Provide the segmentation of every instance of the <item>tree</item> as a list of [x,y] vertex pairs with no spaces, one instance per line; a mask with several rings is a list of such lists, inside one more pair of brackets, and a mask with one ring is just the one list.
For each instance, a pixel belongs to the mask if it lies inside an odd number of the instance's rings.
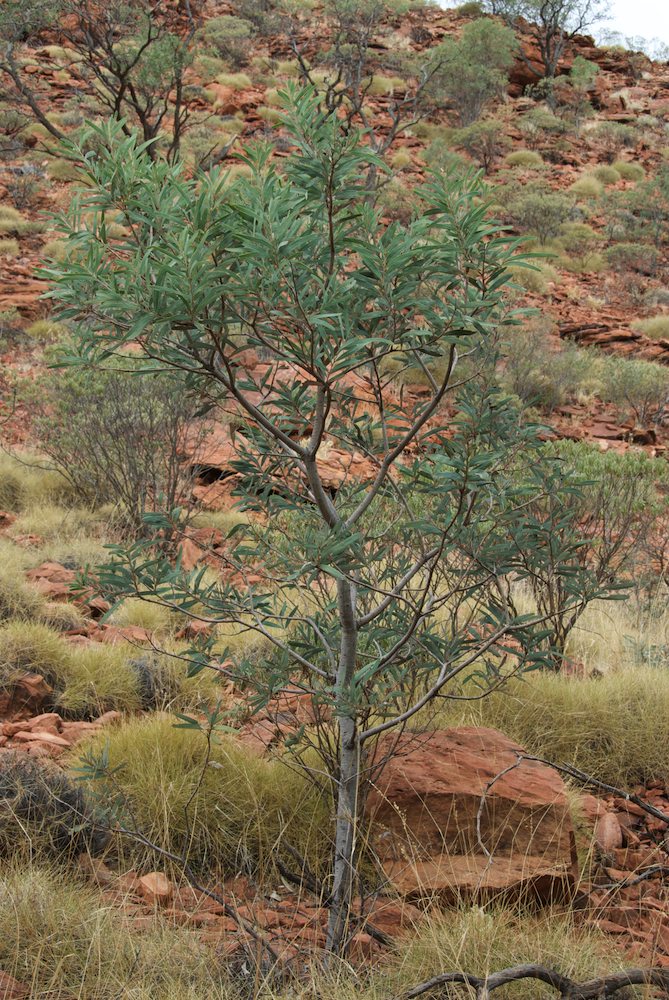
[[[606,12],[604,0],[488,0],[488,8],[505,19],[510,26],[517,30],[521,27],[521,19],[527,23],[525,27],[538,49],[543,68],[543,79],[550,81],[555,77],[559,63],[563,56],[568,42],[578,34],[582,33],[604,17]],[[530,60],[521,53],[521,57],[532,72],[536,72]],[[537,72],[537,79],[542,78]]]
[[[81,196],[99,221],[79,233],[75,218],[62,224],[78,251],[49,273],[64,316],[85,322],[74,364],[97,365],[124,356],[128,342],[153,369],[180,373],[216,414],[234,412],[237,418],[236,455],[230,464],[242,508],[259,516],[233,530],[219,559],[221,579],[173,564],[148,540],[117,550],[110,565],[97,571],[105,593],[115,599],[128,594],[178,607],[195,619],[254,631],[275,650],[259,663],[201,641],[189,653],[193,672],[214,665],[247,690],[254,709],[285,691],[302,693],[324,724],[313,737],[335,807],[327,948],[344,953],[349,938],[366,789],[399,732],[473,671],[491,689],[507,675],[546,661],[542,616],[509,614],[508,605],[487,584],[522,570],[517,554],[540,451],[538,437],[484,373],[477,377],[476,357],[487,359],[480,372],[493,371],[496,332],[505,321],[505,285],[515,249],[488,217],[477,176],[437,176],[420,191],[428,210],[408,224],[385,227],[366,197],[364,168],[381,163],[360,134],[320,110],[317,94],[293,89],[285,121],[294,152],[278,166],[262,143],[240,156],[253,176],[232,182],[222,172],[189,182],[177,166],[147,159],[145,148],[112,124],[97,133],[100,151],[84,159],[90,188]],[[129,235],[110,246],[102,221],[109,212],[121,214]],[[409,367],[420,372],[426,392],[405,395],[397,378]],[[158,535],[179,520],[179,511],[151,518]],[[458,416],[444,421],[443,406],[460,392]]]
[[[7,85],[5,97],[30,118],[34,118],[53,138],[62,141],[66,136],[49,117],[45,99],[34,87],[21,55],[21,44],[39,42],[47,30],[54,32],[70,54],[70,68],[74,68],[104,113],[128,122],[125,128],[139,127],[145,141],[162,138],[168,159],[176,157],[190,115],[183,97],[183,74],[190,60],[189,45],[196,26],[191,14],[189,27],[185,34],[178,33],[165,17],[157,16],[153,0],[130,3],[125,0],[110,0],[102,7],[93,0],[7,0],[0,11],[0,73]],[[157,156],[161,147],[154,141],[147,149],[148,156]]]
[[508,27],[488,18],[481,18],[466,25],[459,40],[448,38],[435,50],[433,58],[437,61],[438,67],[428,86],[428,91],[455,108],[461,126],[468,126],[477,120],[487,105],[502,94],[508,82],[508,72],[513,64],[517,46],[513,31]]

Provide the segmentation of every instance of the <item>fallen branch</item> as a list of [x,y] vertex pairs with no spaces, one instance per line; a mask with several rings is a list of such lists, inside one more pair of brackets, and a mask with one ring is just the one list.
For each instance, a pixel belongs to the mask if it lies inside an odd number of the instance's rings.
[[538,980],[558,991],[562,1000],[601,1000],[614,994],[625,987],[637,985],[648,985],[659,988],[664,996],[669,996],[669,971],[658,969],[630,969],[582,983],[578,983],[555,971],[536,964],[525,964],[499,971],[483,978],[466,973],[458,972],[444,973],[422,983],[393,999],[396,1000],[411,1000],[444,987],[459,984],[475,989],[477,1000],[488,1000],[492,992],[510,983],[526,979]]

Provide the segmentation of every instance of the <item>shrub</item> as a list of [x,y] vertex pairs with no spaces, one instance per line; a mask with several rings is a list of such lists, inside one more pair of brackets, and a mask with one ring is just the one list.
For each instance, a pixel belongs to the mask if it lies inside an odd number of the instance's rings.
[[484,12],[482,5],[478,0],[466,0],[468,1],[455,7],[455,13],[464,17],[479,17],[483,16]]
[[603,164],[598,166],[591,171],[592,176],[598,181],[605,186],[616,185],[621,179],[621,175],[617,169],[613,166]]
[[201,37],[205,45],[211,49],[216,57],[223,60],[236,70],[247,61],[250,49],[253,30],[252,24],[243,18],[232,15],[222,15],[208,20],[200,32]]
[[609,163],[613,161],[621,149],[626,146],[633,146],[636,141],[636,132],[633,127],[615,122],[606,121],[599,124],[589,132],[600,144]]
[[669,338],[669,314],[661,314],[650,318],[636,320],[631,324],[632,328],[648,337],[655,339],[665,339]]
[[542,166],[543,162],[542,158],[537,152],[530,150],[518,150],[508,154],[505,158],[505,163],[511,167],[532,168]]
[[[81,500],[94,506],[107,502],[117,504],[119,524],[131,534],[142,533],[145,514],[162,502],[170,511],[188,496],[191,478],[182,461],[183,436],[192,418],[194,403],[188,401],[183,381],[179,378],[146,376],[137,368],[135,376],[103,369],[92,372],[81,369],[66,368],[43,376],[35,385],[33,392],[34,405],[38,412],[35,429],[44,451]],[[129,356],[127,366],[132,369],[132,360]]]
[[465,128],[458,130],[453,138],[454,142],[466,150],[480,165],[486,173],[508,146],[510,142],[504,131],[504,125],[499,121],[492,119],[474,123]]
[[535,405],[548,413],[575,397],[592,373],[592,364],[588,354],[570,343],[560,350],[552,350],[548,342],[548,330],[545,324],[538,323],[515,331],[505,344],[504,352],[506,359],[503,380],[505,387],[526,404]]
[[[215,741],[210,752],[213,766],[206,767],[200,784],[207,747],[202,734],[190,729],[176,728],[172,717],[155,716],[126,723],[91,742],[90,750],[94,757],[105,746],[110,767],[122,766],[111,782],[95,782],[96,793],[114,798],[121,792],[140,831],[156,844],[178,854],[186,848],[191,863],[200,869],[207,867],[234,873],[243,870],[258,875],[271,869],[274,858],[286,856],[285,843],[299,851],[315,871],[321,869],[328,853],[327,829],[328,805],[308,781],[280,760],[260,759],[230,737]],[[183,811],[194,793],[190,823]]]
[[582,198],[589,199],[597,199],[602,195],[603,189],[602,183],[593,175],[585,175],[570,185],[569,190],[580,199]]
[[508,211],[512,220],[519,229],[536,236],[542,245],[549,239],[558,235],[561,227],[568,219],[572,209],[572,201],[563,194],[543,191],[528,186],[512,199],[508,206]]
[[617,272],[634,271],[647,275],[654,274],[657,269],[658,261],[658,253],[656,248],[650,245],[641,243],[618,243],[606,249],[607,259],[610,267]]
[[651,362],[622,358],[608,357],[601,362],[599,374],[602,384],[602,398],[611,402],[617,406],[622,414],[633,415],[641,426],[646,426],[652,422],[660,423],[663,419],[669,400],[669,371],[663,366]]
[[453,171],[465,172],[472,167],[465,157],[453,150],[447,140],[439,138],[432,141],[424,151],[423,157],[427,165],[433,170],[448,172]]
[[86,849],[98,853],[104,846],[106,838],[102,832],[95,829],[93,812],[81,787],[74,784],[59,767],[40,762],[20,751],[4,751],[0,756],[0,857],[15,856],[20,853],[27,853],[33,857],[72,857]]
[[637,182],[643,180],[645,173],[643,167],[639,164],[621,160],[617,160],[612,164],[623,180]]

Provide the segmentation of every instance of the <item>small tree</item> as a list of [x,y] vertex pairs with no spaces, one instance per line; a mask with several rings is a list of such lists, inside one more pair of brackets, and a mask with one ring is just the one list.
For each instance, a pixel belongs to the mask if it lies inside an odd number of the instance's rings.
[[[604,0],[488,0],[488,8],[505,19],[509,25],[519,31],[521,19],[527,22],[526,29],[538,48],[543,68],[543,78],[550,80],[554,78],[568,42],[578,34],[582,33],[604,17],[606,12]],[[521,56],[526,64],[538,78],[542,78],[528,58]]]
[[466,25],[459,40],[449,38],[438,47],[434,54],[439,61],[439,66],[427,88],[454,109],[461,125],[466,126],[476,121],[489,103],[502,94],[508,82],[508,72],[513,64],[517,46],[513,31],[508,27],[488,18],[481,18]]
[[[243,154],[252,178],[229,183],[224,174],[187,182],[177,166],[149,161],[142,146],[122,136],[117,124],[98,132],[102,152],[85,158],[90,191],[84,198],[99,214],[119,211],[130,234],[111,248],[101,225],[82,232],[64,222],[78,252],[50,273],[66,317],[89,316],[80,342],[80,359],[90,363],[123,355],[128,342],[156,369],[182,372],[213,408],[234,409],[245,417],[231,465],[243,509],[263,515],[231,533],[216,584],[202,572],[185,573],[145,542],[120,550],[100,578],[111,596],[131,593],[175,607],[212,625],[233,623],[263,636],[276,653],[259,664],[217,649],[227,674],[249,690],[255,708],[284,691],[301,692],[311,701],[314,716],[328,720],[317,743],[335,805],[328,949],[346,951],[356,876],[365,793],[380,753],[393,752],[386,742],[474,668],[495,687],[504,675],[543,661],[541,617],[514,615],[487,584],[514,573],[532,484],[517,475],[519,463],[533,469],[538,460],[537,437],[487,378],[478,378],[471,362],[494,351],[497,327],[504,322],[504,287],[515,251],[488,217],[477,177],[437,177],[420,192],[428,210],[408,224],[385,227],[367,200],[363,171],[371,163],[381,164],[359,134],[319,109],[317,94],[294,91],[285,123],[295,149],[280,170],[263,144]],[[404,395],[397,376],[409,367],[420,371],[426,391]],[[192,670],[204,669],[214,657],[213,648],[200,644],[191,651]],[[441,410],[462,389],[458,417],[444,420]],[[161,530],[175,520],[168,514],[152,523]],[[455,373],[469,355],[464,386]],[[254,367],[248,352],[260,351],[265,361]]]

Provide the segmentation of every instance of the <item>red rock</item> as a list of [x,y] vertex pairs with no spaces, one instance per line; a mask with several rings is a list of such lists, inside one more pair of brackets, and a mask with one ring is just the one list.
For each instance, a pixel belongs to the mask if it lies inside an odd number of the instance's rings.
[[23,984],[7,973],[0,970],[0,1000],[22,1000],[29,997],[31,991],[29,986]]
[[[367,811],[374,824],[373,843],[392,886],[409,898],[436,891],[452,898],[460,893],[488,896],[506,892],[518,893],[527,890],[541,900],[568,895],[573,887],[576,868],[574,837],[564,783],[556,770],[537,762],[517,761],[522,748],[497,731],[472,726],[420,735],[406,734],[400,738],[397,747],[368,798]],[[480,815],[481,843],[477,835],[477,819],[483,794],[486,798]]]
[[34,731],[24,731],[16,733],[14,739],[18,741],[47,743],[56,746],[67,748],[71,746],[70,742],[62,737],[46,731],[38,730]]
[[617,848],[621,848],[623,844],[623,831],[615,813],[606,812],[596,820],[594,835],[596,843],[602,851],[608,853]]
[[156,905],[164,906],[171,900],[174,892],[174,885],[162,872],[151,872],[139,878],[137,889],[140,894],[147,902]]
[[26,673],[16,680],[10,690],[0,695],[0,716],[14,716],[24,713],[35,715],[43,706],[53,693],[53,689],[48,684],[41,675],[34,673]]

